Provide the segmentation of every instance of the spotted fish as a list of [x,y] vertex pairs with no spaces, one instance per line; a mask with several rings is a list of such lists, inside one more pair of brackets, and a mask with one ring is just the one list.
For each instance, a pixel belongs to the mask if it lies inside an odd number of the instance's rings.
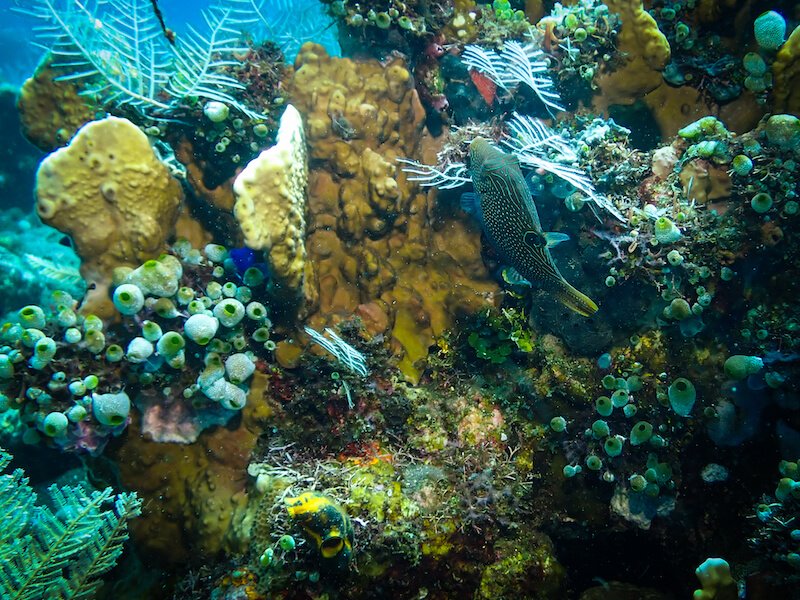
[[489,240],[502,257],[524,279],[537,282],[556,295],[562,303],[583,316],[591,316],[599,309],[594,302],[567,282],[560,273],[551,256],[549,248],[566,239],[564,234],[543,232],[531,193],[522,174],[517,158],[501,151],[484,138],[478,137],[470,143],[470,172],[475,191],[474,198],[467,196],[466,203],[472,202],[474,211],[480,219]]

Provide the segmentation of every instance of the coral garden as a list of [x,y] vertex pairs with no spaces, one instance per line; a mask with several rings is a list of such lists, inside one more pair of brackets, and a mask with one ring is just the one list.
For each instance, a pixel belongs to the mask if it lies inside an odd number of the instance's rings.
[[426,1],[210,2],[201,24],[178,33],[154,0],[35,0],[18,8],[47,52],[21,89],[3,88],[1,118],[10,135],[0,175],[0,509],[0,596],[7,598],[289,599],[388,598],[750,600],[797,598],[800,581],[800,277],[800,13],[794,3],[729,0]]

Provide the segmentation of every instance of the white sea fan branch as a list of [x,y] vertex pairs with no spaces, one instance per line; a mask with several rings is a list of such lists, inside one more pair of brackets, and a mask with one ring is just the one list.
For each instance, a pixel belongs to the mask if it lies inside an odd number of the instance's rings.
[[469,68],[476,70],[492,80],[495,84],[503,89],[507,90],[506,83],[506,67],[502,59],[495,51],[476,45],[467,45],[462,53],[461,58],[464,64]]
[[360,352],[346,342],[341,338],[330,328],[325,328],[324,334],[317,331],[305,325],[304,330],[311,338],[313,342],[319,345],[335,357],[339,363],[343,365],[350,371],[363,377],[368,376],[368,369],[366,363],[366,357]]
[[456,188],[471,182],[471,178],[468,176],[466,166],[462,163],[452,163],[441,169],[431,165],[422,164],[417,161],[398,157],[397,161],[405,166],[400,167],[405,173],[409,174],[408,180],[419,183],[423,187],[435,187],[439,189],[451,189]]
[[511,120],[506,123],[509,132],[502,142],[509,149],[516,154],[535,153],[540,154],[549,150],[556,154],[555,159],[564,162],[572,163],[578,160],[578,156],[567,140],[551,129],[540,120],[526,115],[521,115],[515,112]]

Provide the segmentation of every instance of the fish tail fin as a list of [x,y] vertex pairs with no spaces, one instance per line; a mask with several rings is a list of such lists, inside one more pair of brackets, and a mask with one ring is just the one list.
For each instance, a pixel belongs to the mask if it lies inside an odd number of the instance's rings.
[[594,301],[565,281],[556,289],[556,295],[562,303],[584,317],[590,317],[599,309]]

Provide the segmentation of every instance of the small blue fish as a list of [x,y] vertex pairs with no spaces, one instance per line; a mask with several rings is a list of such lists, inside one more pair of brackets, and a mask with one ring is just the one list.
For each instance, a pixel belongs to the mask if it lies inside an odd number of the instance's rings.
[[517,158],[503,152],[489,143],[487,139],[479,137],[470,143],[470,171],[475,191],[474,197],[465,199],[467,204],[471,201],[489,240],[502,257],[525,280],[539,282],[547,289],[553,292],[563,304],[584,316],[591,316],[599,309],[592,300],[569,284],[560,273],[551,257],[549,249],[569,238],[565,234],[544,232],[530,191],[522,174]]

